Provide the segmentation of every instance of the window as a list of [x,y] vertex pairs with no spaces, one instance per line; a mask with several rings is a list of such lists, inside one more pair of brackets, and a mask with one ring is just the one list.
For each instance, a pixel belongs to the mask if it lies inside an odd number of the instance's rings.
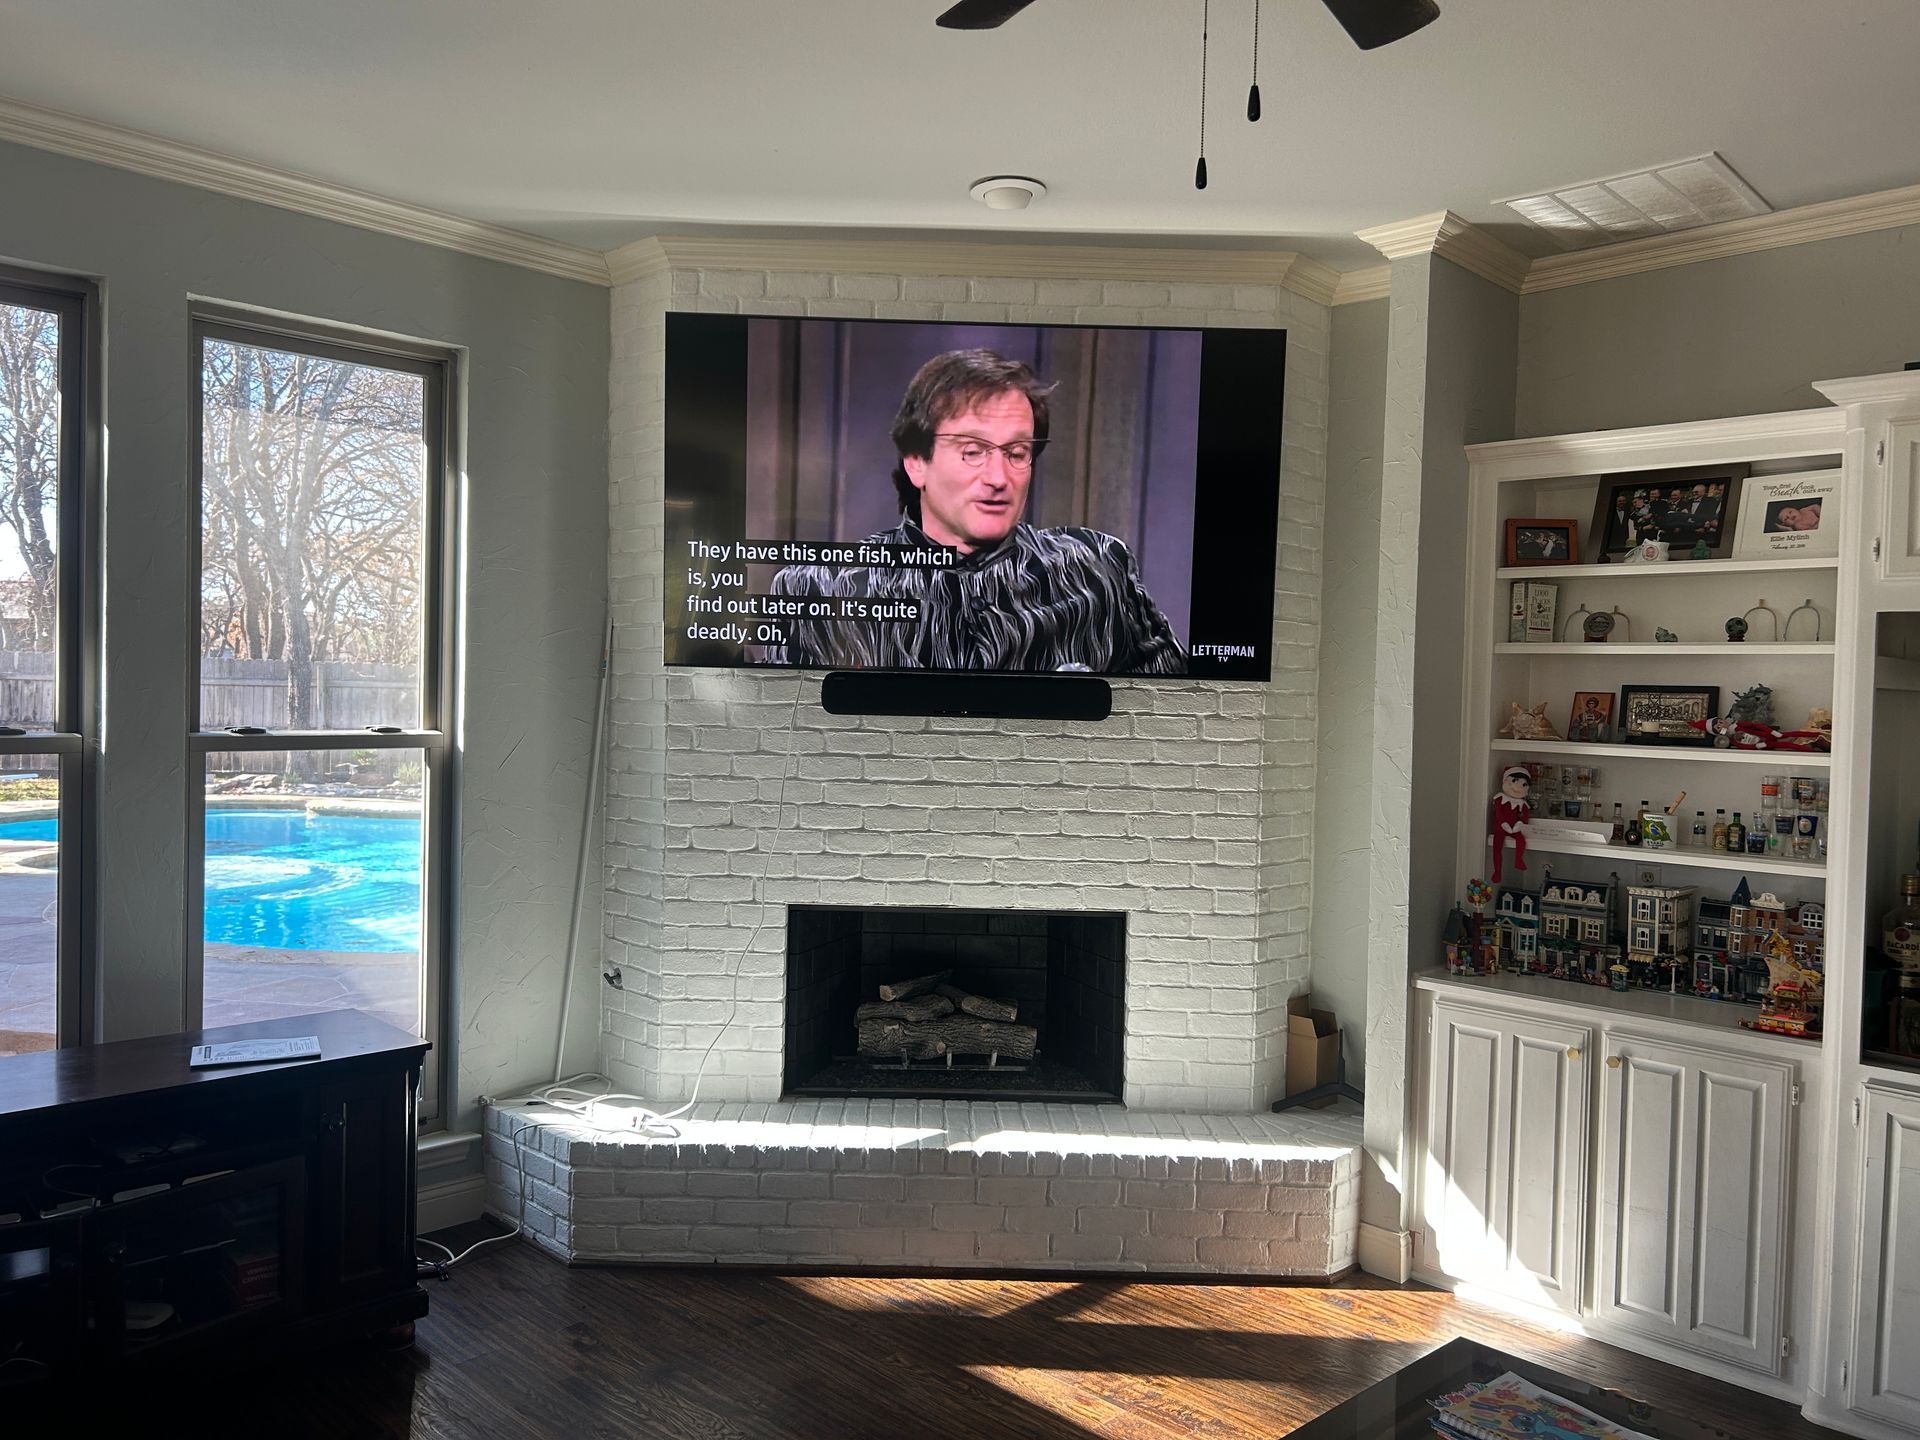
[[84,1032],[81,878],[86,760],[84,737],[92,731],[94,709],[89,618],[94,579],[82,559],[90,550],[96,423],[91,362],[95,308],[90,286],[0,269],[0,1055],[47,1049],[89,1038]]
[[207,1025],[242,1023],[319,1010],[354,1007],[432,1040],[443,988],[450,683],[450,485],[446,437],[447,357],[416,350],[347,344],[322,334],[273,330],[206,312],[196,318],[200,557],[194,767],[189,923],[191,1010]]

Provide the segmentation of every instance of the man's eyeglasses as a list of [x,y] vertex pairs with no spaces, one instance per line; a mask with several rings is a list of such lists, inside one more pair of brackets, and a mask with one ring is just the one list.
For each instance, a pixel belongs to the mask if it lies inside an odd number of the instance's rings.
[[948,432],[937,432],[935,438],[950,441],[964,466],[977,470],[983,468],[990,454],[996,450],[1000,453],[1008,470],[1015,473],[1028,472],[1045,441],[1026,440],[995,444],[970,435]]

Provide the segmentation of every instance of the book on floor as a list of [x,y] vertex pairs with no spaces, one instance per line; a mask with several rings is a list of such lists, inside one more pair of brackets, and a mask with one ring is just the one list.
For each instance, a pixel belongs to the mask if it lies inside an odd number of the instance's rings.
[[1641,1432],[1630,1430],[1534,1385],[1509,1371],[1486,1383],[1471,1385],[1434,1400],[1434,1432],[1458,1440],[1650,1440]]

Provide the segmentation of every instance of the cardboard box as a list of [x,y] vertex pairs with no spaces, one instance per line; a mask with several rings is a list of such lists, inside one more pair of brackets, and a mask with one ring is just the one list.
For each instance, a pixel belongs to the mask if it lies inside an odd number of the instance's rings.
[[[1303,994],[1289,999],[1288,1043],[1286,1073],[1286,1095],[1292,1096],[1338,1079],[1341,1051],[1341,1037],[1334,1011],[1312,1008],[1311,996]],[[1307,1108],[1321,1108],[1334,1102],[1330,1099],[1311,1103]]]

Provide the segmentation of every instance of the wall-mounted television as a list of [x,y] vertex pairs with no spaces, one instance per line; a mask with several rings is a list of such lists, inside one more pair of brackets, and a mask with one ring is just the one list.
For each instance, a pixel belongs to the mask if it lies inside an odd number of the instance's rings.
[[1286,333],[1280,330],[1064,326],[673,314],[667,316],[665,406],[665,658],[668,665],[1088,674],[1266,680],[1270,669]]

